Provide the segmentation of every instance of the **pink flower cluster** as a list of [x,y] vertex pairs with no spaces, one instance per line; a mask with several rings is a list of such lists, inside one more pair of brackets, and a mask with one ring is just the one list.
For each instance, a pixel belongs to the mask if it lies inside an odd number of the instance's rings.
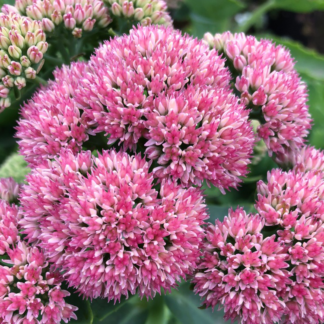
[[71,0],[15,0],[15,6],[5,5],[2,8],[2,12],[9,13],[11,12],[27,16],[36,21],[40,21],[43,30],[51,35],[52,32],[59,26],[63,26],[72,32],[73,36],[80,38],[83,32],[93,31],[94,25],[102,28],[107,26],[111,21],[108,10],[104,5],[103,1],[99,0]]
[[251,118],[257,118],[261,123],[258,132],[259,137],[265,141],[270,154],[283,155],[287,148],[294,149],[300,148],[303,144],[311,126],[310,116],[308,112],[306,86],[300,79],[294,68],[294,63],[288,50],[281,46],[275,46],[271,41],[265,40],[258,41],[254,36],[247,36],[242,33],[234,35],[227,32],[213,36],[207,32],[204,39],[209,45],[225,55],[227,60],[232,67],[235,80],[235,89],[241,93],[241,102],[251,109]]
[[133,29],[129,36],[120,37],[106,43],[98,49],[89,64],[90,72],[80,81],[81,85],[78,89],[76,99],[81,104],[87,103],[86,114],[98,125],[93,132],[104,132],[109,138],[109,144],[116,143],[123,144],[124,149],[145,150],[146,157],[154,163],[154,176],[162,179],[170,176],[174,181],[180,180],[183,185],[195,184],[200,185],[204,179],[223,190],[237,185],[240,181],[239,177],[246,175],[254,142],[252,129],[247,120],[248,114],[238,102],[237,98],[228,90],[229,76],[228,72],[224,67],[224,61],[213,51],[209,51],[207,47],[200,42],[171,29],[153,26],[144,28]]
[[265,324],[279,322],[285,310],[285,304],[277,294],[278,290],[285,289],[288,279],[288,274],[285,251],[274,235],[266,238],[261,233],[265,221],[258,215],[247,215],[241,207],[234,211],[230,209],[228,215],[223,222],[217,220],[215,225],[210,224],[206,230],[206,239],[203,245],[203,256],[199,265],[193,281],[195,285],[194,291],[204,298],[205,306],[214,308],[218,304],[224,305],[225,319],[234,321],[240,319],[240,323],[255,324]]
[[53,161],[35,168],[28,177],[28,184],[22,188],[21,201],[25,216],[20,223],[30,242],[35,242],[44,249],[50,260],[63,270],[65,279],[83,295],[92,298],[102,297],[119,301],[122,295],[137,293],[141,296],[154,297],[162,288],[168,291],[187,275],[192,273],[199,259],[199,248],[203,235],[202,225],[207,217],[206,210],[200,190],[192,188],[186,190],[168,181],[162,182],[158,192],[153,186],[153,174],[149,172],[149,164],[138,155],[131,157],[124,152],[105,151],[96,158],[88,151],[75,155],[70,151],[64,151]]
[[245,324],[297,323],[321,324],[324,320],[324,181],[321,173],[311,171],[304,173],[296,171],[284,172],[278,169],[268,172],[268,182],[258,182],[258,196],[256,204],[257,215],[246,215],[243,210],[229,211],[229,215],[223,222],[217,221],[215,225],[209,225],[206,231],[206,239],[203,246],[203,255],[194,278],[195,292],[200,294],[204,299],[206,306],[214,307],[218,304],[224,306],[226,319],[239,320]]
[[[21,153],[31,165],[39,164],[45,158],[52,158],[63,148],[69,148],[76,152],[80,151],[89,134],[105,134],[109,145],[123,144],[123,148],[145,153],[146,157],[153,162],[154,176],[160,179],[168,178],[186,185],[195,184],[200,185],[204,179],[223,190],[236,186],[247,173],[254,142],[252,127],[248,121],[248,112],[228,89],[229,75],[222,59],[212,50],[198,41],[169,28],[150,26],[132,30],[130,35],[117,38],[101,46],[91,60],[88,66],[82,63],[72,65],[71,70],[56,71],[56,81],[51,83],[47,89],[42,89],[22,109],[23,118],[19,124],[17,136],[21,139],[19,144]],[[72,78],[75,82],[75,91],[68,83]]]
[[0,200],[4,200],[8,202],[11,202],[17,199],[19,194],[20,186],[13,178],[1,178],[0,181]]
[[322,323],[324,319],[324,285],[323,281],[324,275],[324,182],[321,174],[310,172],[303,173],[295,172],[283,172],[279,170],[273,170],[268,175],[268,183],[258,182],[258,197],[256,205],[256,209],[265,221],[266,230],[278,227],[277,235],[278,239],[284,246],[288,257],[290,277],[287,289],[277,292],[286,305],[286,321],[290,323]]
[[1,199],[0,204],[0,253],[3,257],[0,266],[0,322],[6,324],[17,324],[21,323],[28,324],[48,324],[61,323],[62,320],[67,323],[71,318],[76,318],[75,312],[77,308],[65,302],[64,298],[70,293],[61,289],[62,279],[58,272],[51,271],[43,252],[36,247],[28,247],[20,238],[18,231],[18,221],[20,217],[20,213],[17,206],[11,205]]
[[20,152],[31,166],[41,163],[48,158],[52,158],[58,154],[62,148],[66,149],[70,149],[75,153],[81,150],[82,145],[88,138],[88,134],[90,131],[84,116],[73,99],[75,89],[81,76],[85,74],[87,70],[87,66],[84,62],[72,63],[70,68],[63,66],[63,68],[54,72],[55,81],[49,81],[47,88],[40,89],[24,107],[21,112],[22,117],[17,128],[17,137],[20,138],[19,146]]

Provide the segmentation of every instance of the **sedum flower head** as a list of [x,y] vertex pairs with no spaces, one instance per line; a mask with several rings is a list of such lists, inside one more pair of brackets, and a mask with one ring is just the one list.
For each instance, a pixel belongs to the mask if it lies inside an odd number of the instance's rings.
[[107,26],[111,21],[108,11],[101,0],[95,0],[93,1],[87,0],[24,0],[16,0],[15,7],[9,5],[5,5],[2,10],[6,12],[16,12],[29,17],[34,20],[40,21],[43,30],[51,35],[56,29],[61,37],[62,27],[65,29],[70,30],[74,37],[78,38],[82,37],[82,33],[92,31],[95,26],[102,28]]
[[34,79],[38,71],[42,65],[43,54],[47,51],[48,46],[45,34],[42,29],[40,23],[27,17],[23,17],[14,13],[7,13],[9,14],[0,13],[0,112],[10,106],[13,95],[18,95],[20,90],[26,86],[27,79]]
[[172,21],[170,16],[167,10],[167,3],[163,0],[104,0],[109,9],[110,14],[114,21],[119,18],[117,17],[122,17],[124,22],[128,20],[132,22],[132,25],[136,25],[138,22],[145,26],[152,24],[166,25],[167,26],[172,25]]
[[152,26],[133,29],[130,34],[107,42],[96,51],[89,64],[89,72],[80,81],[80,85],[76,92],[76,99],[94,126],[94,133],[103,133],[109,136],[108,145],[123,145],[124,149],[145,151],[146,157],[154,163],[154,176],[160,179],[168,177],[185,185],[194,184],[200,185],[204,179],[223,190],[236,186],[241,181],[239,177],[246,175],[254,140],[253,132],[248,120],[248,113],[228,89],[229,75],[222,59],[202,43],[169,28]]
[[259,215],[247,215],[241,207],[234,211],[230,209],[228,215],[223,222],[217,220],[215,225],[210,224],[206,230],[206,238],[202,246],[203,255],[193,281],[195,285],[194,291],[202,297],[206,306],[214,308],[217,304],[224,308],[225,319],[234,321],[239,319],[242,324],[267,324],[278,322],[284,313],[285,305],[278,295],[278,291],[283,287],[288,279],[288,275],[285,251],[276,240],[274,235],[266,238],[260,233],[265,223]]
[[3,200],[9,202],[9,203],[15,201],[18,197],[20,186],[13,178],[0,178],[0,200]]
[[17,137],[20,138],[19,145],[20,152],[25,158],[30,165],[36,165],[40,163],[45,159],[52,158],[59,153],[62,148],[66,149],[70,149],[74,152],[81,150],[82,145],[88,138],[89,128],[85,117],[81,112],[72,98],[79,79],[87,70],[87,65],[80,62],[78,63],[72,63],[70,68],[65,66],[59,69],[54,72],[55,81],[49,81],[48,86],[39,90],[32,98],[29,102],[25,103],[21,111],[22,117],[17,128]]
[[292,171],[286,172],[279,170],[274,170],[268,173],[268,179],[267,183],[260,181],[258,185],[258,198],[256,204],[257,210],[265,222],[265,231],[270,232],[275,232],[277,238],[281,243],[288,257],[286,261],[289,265],[289,281],[286,287],[278,291],[278,297],[286,304],[285,315],[285,323],[322,323],[324,319],[324,287],[323,283],[324,275],[324,265],[323,261],[324,255],[324,182],[321,175],[313,172],[301,173]]
[[61,289],[61,284],[63,280],[59,273],[51,269],[46,259],[44,253],[38,248],[29,246],[19,237],[19,227],[18,223],[21,218],[21,212],[16,205],[10,205],[5,200],[0,200],[0,254],[2,261],[0,268],[0,322],[5,324],[28,323],[50,324],[61,323],[61,319],[66,323],[72,318],[76,319],[74,312],[77,308],[65,302],[64,298],[70,294],[66,291]]
[[235,81],[235,88],[241,95],[241,102],[252,110],[250,116],[259,120],[261,124],[257,132],[259,137],[265,141],[270,154],[274,153],[280,156],[284,154],[287,148],[292,150],[300,148],[303,144],[311,126],[311,121],[307,104],[307,91],[306,86],[301,80],[294,68],[294,63],[288,50],[281,46],[276,46],[268,40],[258,40],[252,36],[246,36],[242,33],[234,34],[227,32],[213,36],[208,32],[203,39],[213,48],[224,54],[228,63],[232,67],[233,77]]
[[35,169],[28,177],[28,185],[24,186],[21,199],[25,217],[20,223],[29,241],[34,242],[43,248],[50,259],[64,272],[64,276],[70,286],[76,287],[82,295],[92,298],[102,297],[119,301],[122,296],[137,293],[141,296],[153,297],[163,289],[168,291],[187,275],[193,272],[199,257],[199,247],[203,234],[201,226],[207,217],[206,210],[201,192],[197,188],[184,189],[168,181],[162,182],[158,192],[153,186],[153,174],[149,172],[149,164],[138,155],[131,157],[124,152],[105,151],[96,158],[89,151],[74,155],[69,151],[64,151],[53,162],[49,161]]

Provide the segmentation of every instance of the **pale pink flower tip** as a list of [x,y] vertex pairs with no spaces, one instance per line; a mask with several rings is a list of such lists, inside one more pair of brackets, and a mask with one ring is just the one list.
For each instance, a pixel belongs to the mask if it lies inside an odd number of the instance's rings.
[[11,205],[6,201],[0,199],[0,256],[4,255],[8,249],[12,248],[18,243],[19,239],[19,235],[17,226],[21,215],[20,215],[18,207],[15,205]]
[[87,67],[86,63],[77,62],[79,63],[72,63],[71,67],[64,66],[54,72],[55,81],[49,81],[47,88],[42,88],[26,103],[22,106],[21,111],[22,118],[18,124],[16,136],[20,139],[19,143],[19,150],[29,164],[33,166],[41,163],[48,158],[52,158],[58,154],[61,148],[70,149],[75,152],[80,151],[83,144],[88,138],[89,129],[87,121],[75,102],[72,98],[79,79],[87,71]]
[[[256,205],[256,209],[264,220],[267,232],[275,232],[277,238],[281,243],[286,252],[290,275],[287,286],[278,290],[278,297],[286,304],[285,317],[285,323],[323,323],[324,319],[324,242],[324,181],[321,173],[313,172],[300,173],[292,171],[286,172],[279,170],[274,170],[268,173],[268,183],[260,181],[258,185],[258,197]],[[307,149],[308,154],[312,155],[312,149]],[[299,167],[303,168],[302,163]]]
[[[296,151],[294,155],[293,166],[294,166],[294,170],[298,172],[306,172],[311,171],[317,173],[322,173],[324,172],[324,155],[323,151],[317,150],[316,148],[309,146],[304,146],[300,151]],[[324,178],[324,174],[323,173],[323,178]]]
[[241,207],[234,211],[230,209],[228,215],[223,222],[217,220],[215,225],[210,224],[206,231],[206,238],[202,246],[203,254],[193,281],[195,285],[194,291],[202,297],[206,306],[214,308],[217,304],[224,308],[226,320],[240,320],[240,323],[253,324],[268,324],[278,322],[284,313],[285,305],[277,294],[278,286],[283,285],[287,279],[289,272],[285,269],[289,266],[285,261],[286,255],[283,249],[275,239],[275,235],[265,238],[260,234],[265,222],[257,215],[247,215]]
[[187,275],[193,273],[199,258],[199,248],[203,235],[201,226],[208,217],[201,192],[197,188],[184,189],[168,181],[162,182],[159,191],[155,190],[153,184],[153,174],[149,172],[149,164],[138,155],[131,157],[124,152],[105,151],[96,158],[88,151],[75,155],[70,151],[64,151],[53,161],[34,169],[28,177],[28,184],[22,188],[21,201],[25,217],[20,223],[30,241],[37,241],[52,261],[63,270],[65,279],[83,295],[92,298],[101,297],[120,301],[121,296],[137,293],[141,296],[152,297],[163,288],[168,291]]
[[234,34],[227,32],[213,36],[208,32],[203,39],[212,47],[225,54],[226,59],[232,63],[234,75],[238,75],[235,81],[235,87],[241,94],[241,102],[251,109],[251,117],[259,120],[261,124],[257,131],[259,137],[265,141],[270,154],[284,155],[286,148],[294,149],[302,147],[311,125],[311,121],[307,103],[307,91],[305,83],[301,81],[299,76],[294,69],[294,63],[288,50],[281,46],[277,46],[268,40],[258,40],[252,36],[247,36],[242,33]]
[[98,49],[89,64],[90,71],[81,79],[76,98],[80,106],[85,106],[85,115],[99,125],[93,131],[97,133],[103,132],[109,136],[108,144],[122,144],[124,149],[145,150],[146,157],[155,164],[154,175],[160,179],[168,178],[186,185],[195,184],[200,186],[204,179],[223,190],[236,186],[246,174],[254,141],[253,131],[248,121],[248,113],[229,90],[229,74],[224,65],[224,60],[220,58],[214,50],[210,51],[207,46],[192,38],[170,28],[152,26],[133,29],[130,34],[107,42]]
[[18,197],[20,186],[13,178],[1,178],[0,181],[0,199],[11,203],[11,202],[15,201]]

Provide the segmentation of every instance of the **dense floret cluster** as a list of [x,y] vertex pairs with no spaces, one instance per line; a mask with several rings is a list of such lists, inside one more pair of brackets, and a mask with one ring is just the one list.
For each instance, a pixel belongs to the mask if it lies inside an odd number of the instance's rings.
[[58,154],[62,148],[66,149],[70,149],[75,153],[81,150],[83,143],[88,140],[90,129],[84,116],[73,99],[75,89],[81,76],[87,72],[87,66],[84,62],[72,63],[71,68],[65,67],[54,72],[55,81],[50,81],[47,87],[39,90],[30,101],[26,103],[21,112],[23,118],[19,123],[17,135],[20,139],[19,145],[21,153],[30,165],[36,165],[48,158],[52,158]]
[[138,155],[131,157],[124,153],[112,151],[105,151],[96,158],[88,151],[74,156],[71,151],[61,152],[59,158],[35,169],[28,177],[29,186],[24,186],[21,196],[21,201],[24,211],[24,217],[20,222],[30,242],[37,242],[45,250],[51,261],[55,262],[64,272],[64,276],[70,285],[75,287],[85,296],[93,298],[102,297],[118,300],[124,295],[137,293],[141,296],[152,297],[163,288],[167,291],[188,274],[194,270],[199,256],[199,245],[203,236],[202,225],[207,215],[200,190],[193,188],[186,190],[168,181],[162,183],[158,192],[153,186],[153,175],[149,171],[149,165]]
[[265,221],[259,216],[246,214],[242,207],[234,211],[230,209],[228,215],[223,222],[217,220],[215,225],[210,224],[206,230],[206,239],[203,246],[203,256],[193,281],[195,285],[195,292],[204,298],[205,306],[214,308],[218,304],[223,306],[225,311],[225,319],[234,321],[240,319],[241,323],[257,324],[264,323],[274,323],[279,321],[284,313],[285,305],[277,294],[278,290],[285,289],[288,279],[288,275],[285,250],[276,239],[275,235],[265,238],[261,233]]
[[292,150],[299,149],[304,143],[311,125],[311,121],[307,104],[307,92],[306,85],[301,80],[294,68],[294,63],[288,50],[281,46],[277,46],[268,40],[258,40],[252,36],[247,36],[242,33],[237,34],[225,33],[213,36],[209,33],[205,35],[204,40],[213,48],[224,54],[232,71],[236,90],[241,94],[241,102],[251,109],[251,117],[259,120],[261,124],[257,132],[259,137],[265,141],[270,154],[274,153],[280,157],[285,154],[287,148]]
[[38,247],[30,247],[20,239],[18,228],[18,224],[21,214],[18,207],[1,200],[0,203],[0,253],[1,257],[0,272],[0,322],[6,324],[26,323],[53,324],[61,323],[61,320],[67,322],[72,318],[76,318],[75,312],[77,308],[65,302],[64,297],[69,296],[69,292],[62,290],[61,286],[63,279],[58,272],[52,270],[45,257],[44,253]]

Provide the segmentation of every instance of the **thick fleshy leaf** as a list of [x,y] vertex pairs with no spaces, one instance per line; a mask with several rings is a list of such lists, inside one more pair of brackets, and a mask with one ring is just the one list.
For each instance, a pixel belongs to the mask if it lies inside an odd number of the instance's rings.
[[31,170],[27,167],[27,163],[22,156],[16,153],[14,153],[6,159],[2,165],[0,167],[0,178],[4,178],[11,177],[17,182],[20,183],[24,181],[26,176],[29,172]]
[[195,295],[191,289],[190,291],[190,283],[183,283],[179,288],[179,290],[173,290],[171,294],[167,295],[165,298],[166,303],[169,309],[174,316],[180,323],[185,324],[222,324],[227,322],[223,318],[223,311],[214,311],[213,313],[211,309],[200,309],[201,303],[199,296]]

